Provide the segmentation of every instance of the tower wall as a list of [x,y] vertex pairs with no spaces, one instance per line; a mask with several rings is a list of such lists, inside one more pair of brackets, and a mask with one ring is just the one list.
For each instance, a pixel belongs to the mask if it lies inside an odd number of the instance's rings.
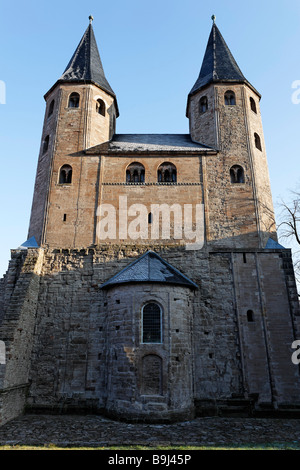
[[[59,229],[60,235],[60,245],[69,247],[76,246],[76,232],[78,224],[81,219],[83,209],[86,217],[83,223],[91,227],[89,231],[90,239],[79,241],[83,245],[93,244],[93,234],[95,194],[99,180],[99,159],[83,159],[75,154],[90,147],[110,139],[115,131],[116,111],[113,98],[98,87],[93,85],[65,84],[57,86],[47,97],[47,101],[40,154],[38,164],[28,238],[34,236],[39,244],[52,244],[51,236]],[[60,170],[63,165],[70,165],[72,169],[72,184],[60,184]],[[74,92],[79,94],[79,107],[68,107],[69,97]],[[100,98],[105,104],[105,116],[97,112],[97,102]],[[54,109],[52,114],[48,117],[50,104],[54,99]],[[45,151],[44,143],[46,136],[49,136],[49,145]],[[64,214],[68,215],[64,225]]]
[[[218,157],[203,157],[203,172],[204,190],[206,197],[206,210],[208,233],[208,240],[215,245],[240,248],[244,246],[251,247],[264,247],[270,236],[276,240],[276,232],[274,214],[260,112],[258,96],[246,85],[234,84],[211,85],[190,98],[188,115],[190,120],[191,134],[192,139],[210,145],[215,145],[219,150]],[[236,165],[242,166],[244,173],[244,183],[231,183],[230,169]],[[226,105],[224,97],[228,90],[235,92],[235,105]],[[202,114],[199,110],[200,100],[205,95],[208,100],[208,110]],[[255,146],[255,132],[260,136],[262,149],[258,150]],[[258,113],[253,112],[250,107],[250,97],[254,98]]]

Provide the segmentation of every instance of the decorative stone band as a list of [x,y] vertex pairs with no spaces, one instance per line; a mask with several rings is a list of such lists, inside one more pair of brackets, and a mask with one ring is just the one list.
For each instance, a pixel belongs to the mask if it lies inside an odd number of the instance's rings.
[[103,182],[102,184],[103,186],[107,185],[111,185],[132,186],[201,186],[204,184],[202,183],[183,183],[163,182],[146,183],[144,182]]

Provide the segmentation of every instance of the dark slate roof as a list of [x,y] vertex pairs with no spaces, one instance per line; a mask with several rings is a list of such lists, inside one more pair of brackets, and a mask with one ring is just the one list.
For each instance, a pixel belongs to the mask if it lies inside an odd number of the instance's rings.
[[216,152],[216,150],[203,144],[192,141],[189,134],[115,134],[111,140],[86,150],[85,154],[114,153],[120,153],[122,154],[140,152],[138,153],[166,153],[170,152],[185,153],[194,153],[196,154],[203,151],[209,151]]
[[[116,96],[106,78],[95,37],[92,24],[90,23],[76,49],[64,72],[58,81],[58,83],[65,82],[77,82],[92,83],[97,85],[116,99]],[[118,114],[117,102],[116,104]]]
[[90,23],[82,38],[64,72],[60,79],[66,81],[90,81],[95,83],[108,93],[114,96],[115,95],[105,76],[96,41],[93,29]]
[[118,284],[137,283],[163,283],[186,286],[194,289],[199,287],[197,285],[164,260],[156,253],[151,251],[148,251],[142,256],[103,284],[102,284],[101,288],[107,288]]
[[194,94],[209,84],[215,82],[242,82],[246,83],[252,87],[246,79],[234,58],[223,37],[215,23],[214,23],[212,27],[202,65],[199,76],[189,95],[193,95]]

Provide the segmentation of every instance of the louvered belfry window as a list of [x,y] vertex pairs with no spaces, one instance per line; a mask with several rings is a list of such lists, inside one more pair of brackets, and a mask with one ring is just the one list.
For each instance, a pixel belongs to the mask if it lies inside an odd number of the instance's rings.
[[142,337],[142,343],[161,343],[162,338],[161,317],[161,310],[158,304],[152,302],[147,304],[143,308],[143,317],[142,324],[143,322]]

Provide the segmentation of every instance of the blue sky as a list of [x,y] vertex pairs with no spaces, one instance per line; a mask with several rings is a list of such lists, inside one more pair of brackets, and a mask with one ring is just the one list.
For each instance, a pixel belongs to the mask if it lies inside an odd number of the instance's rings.
[[88,15],[94,15],[93,26],[106,75],[110,84],[117,96],[120,113],[117,123],[117,133],[188,133],[188,121],[185,115],[187,96],[198,76],[211,27],[211,15],[216,14],[217,24],[245,76],[262,95],[261,106],[274,204],[277,214],[280,198],[290,198],[289,190],[300,185],[299,165],[300,147],[300,104],[292,104],[292,83],[300,78],[299,46],[300,42],[300,0],[285,1],[253,0],[249,2],[232,1],[170,0],[112,0],[108,2],[91,1],[77,2],[66,0],[46,2],[17,0],[1,4],[0,33],[1,38],[0,79],[6,86],[6,104],[0,104],[0,155],[1,159],[0,210],[1,223],[0,240],[0,275],[6,271],[11,249],[17,247],[26,240],[45,108],[44,95],[62,74],[88,24]]

